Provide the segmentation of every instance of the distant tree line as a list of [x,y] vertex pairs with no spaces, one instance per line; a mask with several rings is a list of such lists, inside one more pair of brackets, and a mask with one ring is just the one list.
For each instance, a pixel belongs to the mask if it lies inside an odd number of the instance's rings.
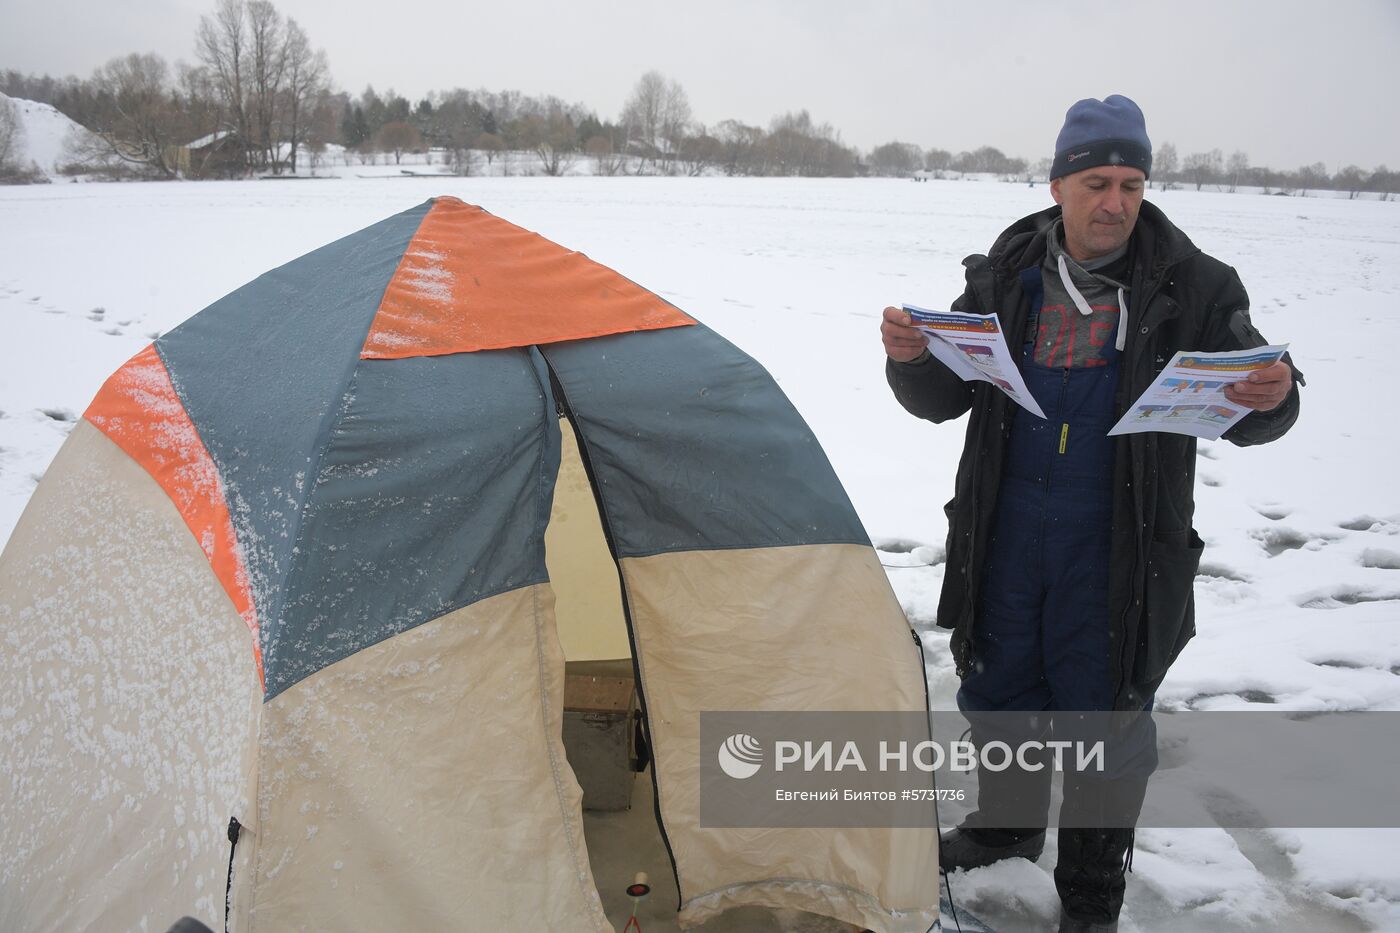
[[[1227,159],[1219,149],[1179,157],[1174,144],[1164,142],[1154,151],[1151,184],[1159,188],[1191,187],[1198,191],[1207,188],[1234,193],[1241,187],[1259,188],[1264,194],[1304,195],[1323,190],[1346,192],[1351,199],[1372,192],[1387,200],[1400,193],[1400,174],[1382,165],[1370,171],[1351,164],[1331,174],[1321,162],[1290,171],[1252,165],[1246,152],[1234,151]],[[974,173],[992,174],[1007,179],[1047,179],[1052,164],[1048,157],[1031,165],[1024,158],[1008,157],[993,146],[956,154],[940,149],[923,150],[911,143],[891,142],[876,147],[869,156],[868,169],[871,174],[906,178],[922,171],[937,177],[958,177]]]
[[[584,104],[508,91],[454,89],[430,92],[414,103],[391,89],[381,94],[371,86],[355,97],[334,87],[327,59],[293,18],[283,16],[269,0],[218,0],[212,12],[202,17],[194,39],[196,64],[171,63],[155,54],[131,54],[111,61],[83,80],[0,71],[0,93],[50,104],[91,132],[69,145],[75,171],[162,178],[296,173],[309,162],[312,169],[332,155],[366,164],[415,152],[439,159],[458,174],[511,171],[511,153],[531,152],[526,170],[559,176],[585,157],[598,173],[839,177],[955,177],[980,174],[1030,181],[1048,176],[1050,159],[1032,163],[988,146],[958,153],[892,140],[865,154],[843,142],[839,131],[802,110],[776,116],[765,128],[730,119],[708,126],[695,119],[682,85],[653,70],[640,77],[615,120],[604,120]],[[1153,185],[1227,189],[1249,186],[1271,193],[1305,194],[1324,189],[1395,196],[1398,175],[1382,166],[1368,172],[1352,164],[1329,175],[1321,162],[1289,172],[1251,165],[1243,151],[1225,158],[1219,149],[1180,157],[1168,142],[1154,153]],[[0,180],[20,173],[14,115],[0,107]]]
[[1240,187],[1258,188],[1265,194],[1291,194],[1305,196],[1313,191],[1329,190],[1347,193],[1350,200],[1365,192],[1376,193],[1387,201],[1400,192],[1400,173],[1381,165],[1369,172],[1353,164],[1329,174],[1325,165],[1319,162],[1290,171],[1252,165],[1246,152],[1236,151],[1225,157],[1220,148],[1179,157],[1174,144],[1164,142],[1154,151],[1153,182],[1160,186],[1190,186],[1199,191],[1208,186],[1233,193]]

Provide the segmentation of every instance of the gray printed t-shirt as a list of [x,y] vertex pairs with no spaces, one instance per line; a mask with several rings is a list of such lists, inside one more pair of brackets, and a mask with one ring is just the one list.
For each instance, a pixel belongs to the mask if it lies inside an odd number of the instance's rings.
[[[1048,238],[1047,254],[1042,264],[1043,298],[1033,333],[1027,337],[1034,340],[1034,361],[1042,366],[1069,368],[1101,366],[1108,362],[1100,355],[1104,349],[1112,347],[1119,316],[1118,287],[1127,288],[1127,246],[1106,256],[1080,264],[1062,250],[1063,220],[1057,220]],[[1091,308],[1091,315],[1083,315],[1065,288],[1060,276],[1058,258],[1063,252],[1071,280]]]

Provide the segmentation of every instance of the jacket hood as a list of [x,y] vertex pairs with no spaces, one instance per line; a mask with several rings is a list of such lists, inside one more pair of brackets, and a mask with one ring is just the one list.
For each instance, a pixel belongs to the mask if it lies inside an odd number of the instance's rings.
[[[1152,203],[1144,200],[1131,239],[1133,252],[1145,260],[1144,266],[1165,268],[1179,263],[1200,252],[1199,248]],[[987,255],[992,264],[1017,272],[1041,262],[1045,255],[1047,234],[1061,214],[1060,205],[1053,206],[1018,220],[1000,234]]]

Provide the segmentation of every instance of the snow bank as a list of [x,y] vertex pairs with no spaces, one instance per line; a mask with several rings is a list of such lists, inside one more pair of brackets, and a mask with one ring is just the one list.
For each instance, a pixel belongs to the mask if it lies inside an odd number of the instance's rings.
[[22,168],[34,164],[45,176],[52,177],[57,174],[57,167],[65,158],[65,142],[71,132],[87,133],[82,127],[50,105],[0,94],[0,102],[7,101],[14,103],[23,130],[18,141],[14,162]]

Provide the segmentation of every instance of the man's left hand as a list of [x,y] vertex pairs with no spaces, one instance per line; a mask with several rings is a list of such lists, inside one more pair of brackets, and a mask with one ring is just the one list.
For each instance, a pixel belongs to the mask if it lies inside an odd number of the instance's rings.
[[1223,392],[1232,403],[1257,411],[1265,412],[1276,408],[1287,396],[1292,386],[1292,370],[1286,363],[1279,361],[1266,368],[1251,373],[1246,380],[1226,386]]

